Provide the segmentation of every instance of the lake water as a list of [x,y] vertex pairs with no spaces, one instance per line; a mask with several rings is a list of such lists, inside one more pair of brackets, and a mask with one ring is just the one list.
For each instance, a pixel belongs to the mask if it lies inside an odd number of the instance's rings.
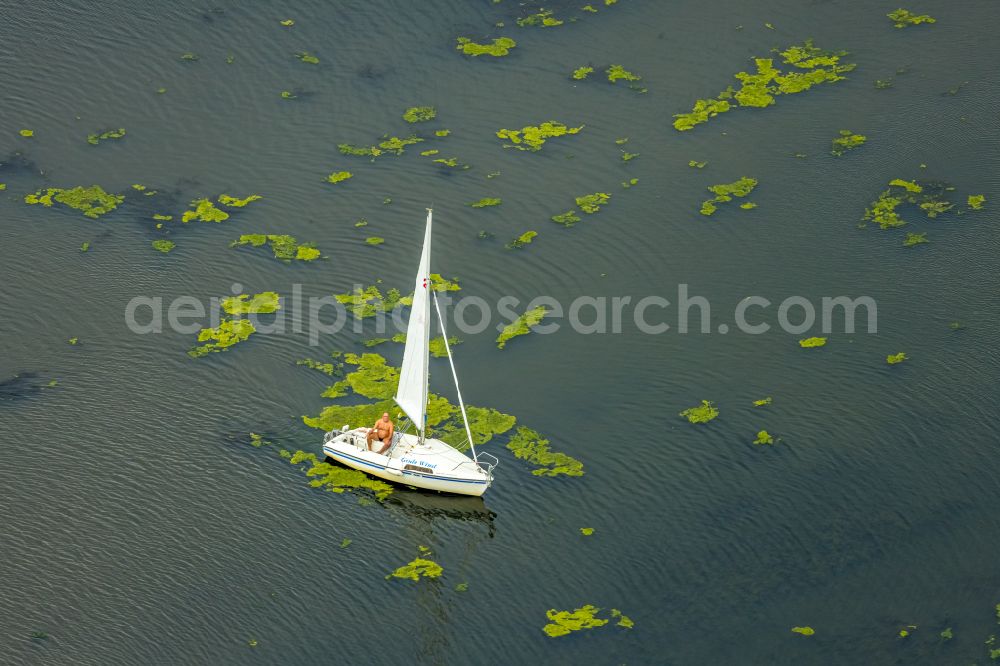
[[[824,1],[595,3],[597,14],[555,1],[556,15],[580,20],[553,28],[516,27],[530,8],[504,2],[141,3],[130,0],[17,3],[4,0],[0,25],[0,276],[0,637],[0,662],[7,664],[272,663],[926,664],[987,662],[1000,597],[997,427],[1000,157],[998,10],[990,0],[912,5],[938,22],[897,31],[884,15],[896,5]],[[566,305],[579,296],[675,296],[681,282],[711,302],[713,332],[745,297],[871,296],[878,304],[878,334],[833,332],[823,349],[801,349],[794,334],[643,334],[627,317],[621,334],[535,333],[496,349],[494,329],[468,336],[455,353],[466,399],[512,414],[585,464],[583,478],[536,477],[496,439],[485,448],[502,459],[486,503],[400,491],[384,504],[310,488],[301,471],[245,440],[254,431],[291,450],[320,451],[321,435],[300,420],[323,409],[327,376],[294,365],[297,359],[365,349],[350,327],[310,347],[308,335],[257,335],[225,353],[190,359],[194,334],[135,335],[125,326],[125,306],[134,296],[226,296],[235,282],[247,290],[325,296],[377,280],[407,290],[415,271],[425,206],[436,209],[434,268],[482,298],[551,296]],[[724,89],[751,60],[808,38],[858,64],[846,81],[783,97],[767,109],[739,109],[681,134],[671,118]],[[985,210],[928,221],[908,209],[909,231],[928,232],[930,244],[904,249],[901,232],[856,227],[865,209],[893,178],[947,181],[959,196],[986,194]],[[123,193],[135,182],[157,190],[155,207],[129,202],[99,220],[22,203],[37,188],[96,184]],[[264,195],[225,223],[165,224],[176,250],[157,253],[151,211],[178,215],[192,198]],[[228,244],[243,233],[284,233],[318,244],[327,260],[289,265]],[[542,631],[548,609],[572,610],[587,604],[626,612],[635,628],[603,627],[550,639]],[[494,132],[550,120],[585,128],[534,153],[504,149]],[[339,154],[337,145],[442,128],[453,133],[373,162]],[[709,185],[756,177],[753,211],[730,204],[708,219],[697,213]],[[413,558],[422,544],[445,569],[440,580],[386,581],[384,575]],[[453,48],[458,35],[484,41],[504,34],[519,43],[507,58],[466,58]],[[610,204],[568,230],[547,219],[596,190],[612,193]],[[646,94],[608,84],[601,72],[613,62],[641,75]],[[828,152],[841,128],[864,134],[869,143],[839,159]],[[690,425],[677,414],[706,398],[722,411],[707,425]],[[437,107],[434,122],[409,127],[400,114],[416,104]],[[418,153],[432,147],[472,168],[445,170]],[[432,359],[432,389],[452,396],[445,361]],[[126,138],[89,145],[88,133],[125,126]],[[540,233],[530,246],[511,252],[503,244],[530,229]],[[773,447],[750,443],[762,428],[779,438]],[[497,208],[468,208],[481,197],[502,197]],[[324,178],[342,169],[355,178],[332,186]],[[588,64],[598,72],[575,82],[569,72]],[[399,344],[375,349],[398,364]],[[910,360],[890,367],[884,357],[901,350]],[[321,58],[317,66],[296,59],[303,50]]]

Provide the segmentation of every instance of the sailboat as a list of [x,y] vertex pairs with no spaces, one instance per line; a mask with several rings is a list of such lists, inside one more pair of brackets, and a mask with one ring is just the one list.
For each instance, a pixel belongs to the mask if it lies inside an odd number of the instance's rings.
[[[419,488],[464,495],[482,496],[492,483],[494,470],[498,464],[497,458],[487,453],[476,452],[440,308],[430,282],[430,261],[433,211],[428,207],[422,253],[416,278],[402,364],[395,401],[409,419],[415,434],[404,432],[405,426],[398,429],[384,455],[369,449],[367,444],[368,424],[344,425],[341,430],[328,431],[324,437],[323,452],[328,458],[383,479]],[[434,303],[461,412],[471,456],[440,440],[427,436],[426,414],[429,392],[429,350],[432,297]],[[382,449],[382,444],[376,439],[372,444]]]

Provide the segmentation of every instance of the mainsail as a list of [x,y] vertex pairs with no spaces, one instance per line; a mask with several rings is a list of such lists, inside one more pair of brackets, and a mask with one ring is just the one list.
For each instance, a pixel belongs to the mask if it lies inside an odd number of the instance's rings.
[[423,437],[425,427],[425,415],[428,396],[428,368],[430,325],[430,292],[431,288],[429,274],[432,216],[432,211],[428,209],[424,242],[414,288],[412,305],[407,330],[405,348],[395,400],[410,419]]

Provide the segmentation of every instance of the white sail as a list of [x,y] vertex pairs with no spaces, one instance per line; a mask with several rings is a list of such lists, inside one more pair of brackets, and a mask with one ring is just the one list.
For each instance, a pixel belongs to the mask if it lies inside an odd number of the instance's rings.
[[430,330],[430,281],[429,274],[431,239],[432,211],[428,209],[424,242],[414,288],[412,305],[408,325],[403,359],[395,401],[411,420],[418,431],[423,434],[425,426],[425,415],[428,396],[428,365]]

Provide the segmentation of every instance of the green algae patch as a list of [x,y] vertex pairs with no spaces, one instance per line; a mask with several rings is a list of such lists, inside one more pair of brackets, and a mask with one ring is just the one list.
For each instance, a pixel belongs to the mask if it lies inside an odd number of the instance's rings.
[[215,205],[210,199],[202,198],[191,201],[192,210],[185,211],[181,217],[181,221],[186,224],[193,220],[204,222],[211,222],[220,223],[230,218],[229,213],[218,208]]
[[898,352],[900,353],[887,355],[886,362],[891,365],[897,364],[902,362],[908,360],[908,358],[904,352]]
[[631,82],[640,81],[641,77],[627,70],[621,65],[610,65],[606,72],[607,77],[609,82],[613,84],[620,80]]
[[346,143],[342,144],[338,144],[338,150],[343,154],[353,156],[369,156],[373,158],[377,157],[381,154],[381,150],[374,146],[365,147]]
[[880,194],[879,198],[871,204],[870,208],[866,209],[863,219],[873,221],[879,225],[883,230],[904,225],[905,223],[895,209],[903,203],[903,198],[892,195],[891,190],[887,190]]
[[483,198],[478,201],[468,204],[474,208],[481,208],[497,206],[501,205],[502,201],[501,198]]
[[831,154],[835,156],[841,156],[846,152],[861,146],[866,142],[867,137],[863,135],[853,133],[849,130],[839,130],[840,135],[832,140]]
[[356,370],[345,375],[344,383],[355,393],[368,398],[379,399],[393,398],[399,379],[399,370],[392,366],[387,365],[385,358],[378,354],[372,353],[366,353],[361,355],[353,354],[345,354],[343,358],[345,364],[356,366]]
[[197,340],[206,344],[194,348],[188,351],[188,355],[194,358],[204,356],[210,353],[224,351],[230,347],[246,340],[256,329],[250,321],[239,319],[228,319],[220,322],[219,326],[215,328],[204,328],[199,332]]
[[687,131],[692,129],[696,126],[705,122],[721,113],[727,112],[731,109],[731,105],[727,99],[697,99],[691,112],[684,114],[675,114],[673,126],[677,131]]
[[706,400],[702,400],[701,405],[689,408],[679,413],[679,416],[686,418],[691,424],[702,424],[707,423],[716,418],[720,412],[713,402]]
[[504,247],[508,249],[518,249],[530,244],[537,235],[537,231],[529,230],[514,239]]
[[328,175],[326,181],[330,183],[335,184],[349,179],[353,177],[353,173],[346,171],[338,171],[340,172],[335,172]]
[[26,138],[30,138],[34,136],[34,131],[30,129],[23,129],[19,130],[19,135]]
[[422,156],[431,156],[435,155],[440,154],[440,150],[436,149],[430,149],[428,150],[423,151],[419,154]]
[[470,166],[466,164],[460,164],[457,157],[453,157],[449,158],[441,158],[433,160],[434,163],[442,165],[443,167],[454,168],[459,168],[466,170],[470,168]]
[[382,244],[386,241],[381,237],[373,236],[365,238],[365,243],[372,246],[377,246]]
[[584,474],[583,463],[567,454],[550,450],[550,442],[533,429],[520,425],[505,447],[512,452],[514,456],[537,466],[531,473],[536,476],[557,476],[561,475],[577,477]]
[[602,206],[608,204],[612,194],[597,192],[576,198],[575,202],[582,212],[589,214],[597,213]]
[[754,407],[758,407],[767,406],[773,403],[773,399],[770,395],[766,397],[758,400],[754,400],[752,403]]
[[320,64],[320,59],[314,55],[307,52],[300,52],[295,55],[300,61],[309,64]]
[[[342,493],[347,490],[365,489],[371,491],[378,500],[382,500],[393,492],[393,487],[386,482],[370,477],[360,471],[329,464],[325,462],[320,462],[312,465],[306,472],[306,476],[311,478],[309,485],[315,488],[323,488],[334,493]],[[292,461],[296,460],[293,455]]]
[[542,9],[538,12],[515,20],[519,27],[539,27],[543,28],[556,27],[563,25],[564,21],[559,19],[554,16],[554,10]]
[[564,213],[552,216],[551,220],[566,227],[570,227],[582,220],[573,210],[571,210]]
[[630,629],[634,627],[634,621],[619,610],[612,608],[611,613],[612,617],[618,620],[615,626]]
[[118,139],[123,138],[126,134],[125,128],[117,128],[98,133],[92,133],[88,135],[87,142],[92,145],[97,145],[102,141],[113,139]]
[[809,337],[798,341],[801,348],[816,348],[825,346],[827,343],[827,337]]
[[39,204],[50,208],[54,202],[82,212],[85,216],[95,219],[113,210],[124,201],[124,195],[109,194],[96,184],[87,188],[80,186],[71,189],[49,188],[25,196],[24,200],[26,204],[32,205]]
[[252,194],[244,198],[235,197],[227,194],[220,194],[217,199],[219,203],[228,207],[235,207],[240,208],[245,207],[250,203],[262,199],[263,197],[257,194]]
[[703,169],[707,165],[706,161],[699,162],[694,160],[689,160],[688,165],[691,168]]
[[295,260],[304,261],[313,261],[321,256],[320,250],[311,244],[301,244],[296,247]]
[[249,444],[255,448],[260,448],[272,444],[269,440],[264,439],[264,437],[258,433],[250,432],[249,435]]
[[571,73],[571,78],[575,80],[583,80],[587,78],[590,74],[594,72],[594,67],[585,66],[576,69]]
[[[880,193],[878,197],[865,211],[862,220],[875,222],[883,230],[901,227],[907,223],[901,216],[898,209],[905,205],[913,206],[929,218],[934,219],[952,210],[957,205],[948,199],[949,193],[955,189],[940,183],[916,182],[897,178],[889,181],[889,188]],[[915,235],[915,240],[909,243],[911,245],[920,243],[920,235]]]
[[774,445],[774,438],[767,430],[762,430],[757,433],[756,438],[753,442],[754,445]]
[[986,199],[985,195],[969,195],[967,198],[967,204],[970,210],[981,210],[984,206]]
[[434,132],[435,137],[441,137],[441,138],[449,136],[451,134],[451,130],[449,129],[442,129]]
[[582,527],[584,528],[579,528],[582,535],[585,536],[590,536],[594,534],[595,530],[594,528],[590,527]]
[[313,261],[321,256],[321,252],[310,243],[299,244],[295,238],[289,235],[244,234],[240,236],[238,240],[231,242],[230,247],[246,246],[261,247],[268,244],[275,258],[287,262],[294,260],[303,261]]
[[290,27],[295,25],[295,21],[291,19],[284,19],[286,20],[281,20],[279,21],[280,25],[287,27]]
[[383,151],[398,155],[402,155],[406,146],[412,145],[425,141],[423,139],[411,134],[411,136],[404,138],[394,136],[392,137],[385,137],[377,146]]
[[893,23],[895,28],[900,29],[906,28],[915,25],[926,23],[932,24],[936,22],[936,19],[928,15],[918,15],[906,9],[900,8],[891,12],[886,15]]
[[526,126],[518,130],[510,129],[501,129],[496,132],[497,138],[509,140],[510,144],[504,144],[504,148],[514,148],[527,151],[539,151],[548,139],[556,137],[576,134],[580,132],[585,126],[571,127],[556,121],[546,121],[537,126]]
[[437,578],[441,576],[443,572],[443,568],[432,560],[418,557],[407,564],[398,568],[387,576],[386,579],[396,578],[407,579],[416,581],[422,578]]
[[545,612],[549,622],[541,629],[550,637],[558,637],[568,635],[572,632],[599,627],[606,625],[610,621],[596,616],[600,609],[589,604],[571,611],[559,611],[552,609]]
[[716,195],[712,198],[703,202],[700,211],[701,215],[710,216],[715,213],[718,208],[717,204],[729,202],[736,198],[740,198],[748,196],[754,189],[758,183],[756,179],[744,176],[738,180],[731,183],[719,184],[708,187],[709,191]]
[[889,186],[900,187],[911,193],[920,193],[924,190],[922,186],[913,181],[908,181],[901,179],[894,179],[889,182]]
[[[375,422],[384,412],[394,413],[399,412],[395,402],[391,400],[382,400],[378,402],[360,405],[328,405],[316,416],[302,416],[302,422],[311,428],[317,428],[326,432],[337,430],[346,425],[367,425]],[[325,397],[342,397],[346,394]]]
[[152,247],[158,251],[163,253],[167,253],[174,249],[176,245],[173,241],[168,240],[164,239],[158,239],[151,242]]
[[360,146],[348,143],[338,144],[338,150],[343,154],[353,156],[371,157],[372,160],[384,154],[402,155],[407,147],[424,141],[425,140],[414,135],[405,138],[401,137],[384,135],[378,145]]
[[399,369],[386,364],[385,358],[379,354],[360,354],[344,354],[344,364],[356,366],[357,369],[346,374],[343,382],[339,382],[359,395],[369,398],[383,399],[392,397],[396,391],[396,386],[399,382]]
[[461,289],[458,279],[454,277],[450,279],[444,277],[438,273],[431,273],[429,276],[432,290],[440,292],[457,291]]
[[[516,417],[491,408],[480,407],[469,405],[466,409],[469,429],[472,433],[473,443],[477,446],[482,446],[488,443],[496,436],[506,433],[516,425]],[[458,422],[451,424],[445,423],[439,430],[442,439],[460,450],[465,450],[469,444],[465,441],[465,433]],[[449,414],[454,413],[455,408],[448,402]],[[446,411],[444,404],[440,407]]]
[[351,293],[335,294],[334,298],[358,318],[365,318],[374,316],[380,312],[388,313],[397,307],[411,304],[411,297],[401,295],[397,289],[390,289],[383,295],[377,285],[370,285],[363,288],[358,286]]
[[549,311],[546,306],[539,306],[524,313],[511,323],[505,326],[496,340],[498,349],[504,349],[508,341],[516,337],[531,333],[531,327],[539,324]]
[[458,44],[456,48],[464,54],[470,56],[477,57],[483,55],[487,55],[495,57],[503,57],[509,54],[511,49],[515,48],[517,44],[515,40],[510,38],[504,37],[493,39],[490,44],[479,44],[466,37],[458,37],[456,40]]
[[799,634],[803,636],[811,636],[815,634],[815,630],[811,627],[807,626],[802,627],[796,626],[791,629],[792,632]]
[[911,233],[907,232],[906,237],[903,242],[903,247],[911,247],[916,245],[930,243],[930,242],[927,238],[927,233]]
[[844,74],[853,70],[856,64],[840,62],[847,52],[825,51],[814,46],[810,39],[800,45],[793,45],[782,51],[775,50],[784,65],[791,66],[783,71],[774,66],[774,58],[754,58],[755,72],[738,72],[734,76],[741,86],[737,89],[730,85],[714,99],[700,99],[696,101],[691,112],[674,115],[674,128],[679,131],[688,131],[718,115],[737,108],[746,107],[763,108],[775,104],[778,96],[804,92],[817,85],[844,80]]
[[[429,351],[432,356],[440,358],[443,358],[447,356],[447,351],[444,342],[444,336],[439,336],[429,340]],[[448,339],[448,347],[454,347],[463,343],[463,341],[459,338],[455,336],[450,336]]]
[[280,296],[275,292],[268,291],[252,295],[242,294],[223,299],[221,305],[224,311],[229,315],[250,314],[266,314],[273,313],[280,309]]
[[306,476],[312,479],[308,484],[313,488],[323,488],[331,492],[342,493],[348,490],[364,489],[373,492],[377,500],[382,500],[393,492],[393,487],[386,482],[370,477],[360,471],[329,464],[325,462],[318,462],[316,454],[299,450],[288,457],[290,465],[298,465],[306,460],[312,464],[305,472]]
[[427,122],[434,119],[437,115],[436,109],[431,106],[420,106],[407,108],[402,117],[406,122],[411,123]]
[[322,362],[309,358],[295,361],[297,366],[304,366],[330,376],[339,375],[342,369],[342,365],[328,362]]
[[180,60],[187,62],[194,62],[199,60],[200,58],[198,55],[192,52],[186,52],[180,55]]

